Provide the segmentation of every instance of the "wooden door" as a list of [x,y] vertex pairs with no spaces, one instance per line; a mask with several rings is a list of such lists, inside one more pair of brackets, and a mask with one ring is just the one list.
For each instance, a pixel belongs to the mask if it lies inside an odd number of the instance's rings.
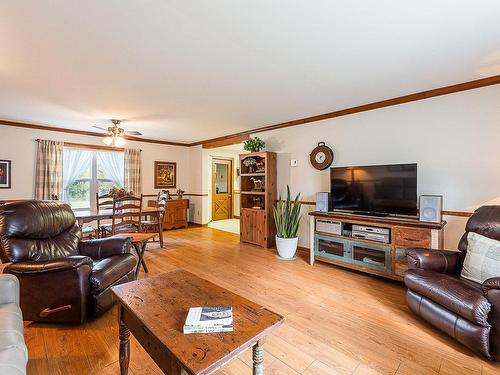
[[232,218],[232,206],[233,172],[233,163],[232,159],[213,159],[212,164],[212,221],[219,220],[228,219]]

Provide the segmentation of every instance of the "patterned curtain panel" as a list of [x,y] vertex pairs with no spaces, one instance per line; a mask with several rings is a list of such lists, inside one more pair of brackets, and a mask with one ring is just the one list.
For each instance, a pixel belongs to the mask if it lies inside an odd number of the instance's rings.
[[35,182],[35,199],[43,200],[62,199],[63,183],[63,152],[64,144],[65,143],[47,140],[38,140]]
[[141,193],[141,151],[137,149],[124,149],[124,188],[128,191],[132,191],[135,196],[139,196]]

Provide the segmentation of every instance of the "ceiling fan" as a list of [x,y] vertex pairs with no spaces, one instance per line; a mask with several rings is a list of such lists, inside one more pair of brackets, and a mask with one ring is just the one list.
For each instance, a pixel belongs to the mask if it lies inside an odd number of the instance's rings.
[[121,120],[111,119],[113,126],[108,127],[107,129],[102,127],[96,126],[92,126],[105,132],[106,132],[106,136],[103,140],[104,143],[109,146],[109,145],[114,144],[115,147],[121,147],[125,144],[126,140],[125,139],[125,135],[134,135],[132,136],[142,135],[142,133],[135,131],[126,131],[122,128],[118,127],[119,124],[120,126]]

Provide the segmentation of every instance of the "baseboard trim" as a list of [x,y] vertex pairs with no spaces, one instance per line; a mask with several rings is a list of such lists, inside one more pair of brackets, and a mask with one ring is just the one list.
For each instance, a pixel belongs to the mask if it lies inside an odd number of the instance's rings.
[[201,224],[189,221],[188,223],[190,227],[207,227],[208,224]]

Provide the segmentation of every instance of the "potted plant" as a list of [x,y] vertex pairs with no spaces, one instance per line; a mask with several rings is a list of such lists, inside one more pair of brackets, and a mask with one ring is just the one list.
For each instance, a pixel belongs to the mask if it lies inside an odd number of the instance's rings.
[[259,138],[257,137],[253,137],[244,142],[244,150],[251,152],[260,152],[265,146],[265,142]]
[[276,226],[276,245],[279,257],[288,260],[294,259],[298,243],[298,239],[297,235],[301,213],[300,193],[299,192],[293,201],[291,200],[289,187],[287,184],[287,195],[286,200],[279,199],[273,208],[273,214]]

